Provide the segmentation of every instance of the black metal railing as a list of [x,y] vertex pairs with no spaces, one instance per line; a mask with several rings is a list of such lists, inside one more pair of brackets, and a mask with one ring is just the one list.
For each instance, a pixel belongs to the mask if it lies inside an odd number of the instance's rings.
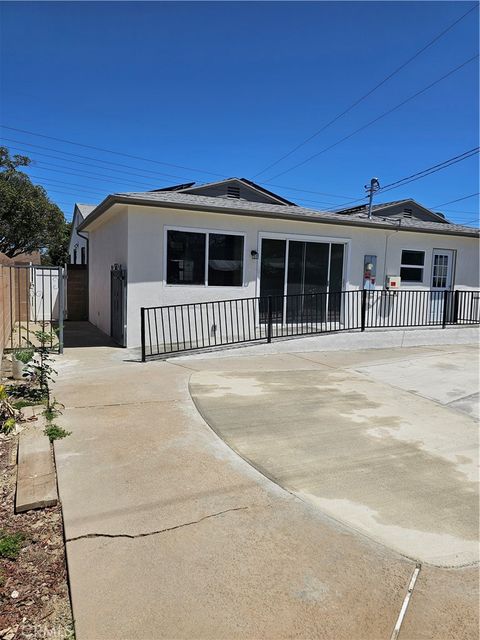
[[286,338],[332,332],[387,328],[445,326],[460,324],[480,324],[480,291],[465,291],[405,290],[363,290],[246,298],[156,307],[141,307],[141,337],[142,361],[175,353],[259,341],[269,342],[277,338]]

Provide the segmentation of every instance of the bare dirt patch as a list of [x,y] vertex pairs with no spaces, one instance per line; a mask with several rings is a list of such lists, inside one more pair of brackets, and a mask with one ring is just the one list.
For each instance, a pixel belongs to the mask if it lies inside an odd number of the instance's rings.
[[23,539],[20,551],[16,559],[0,557],[0,640],[21,640],[47,638],[62,640],[74,638],[72,618],[67,581],[61,505],[19,514],[14,514],[14,505],[16,478],[16,455],[18,435],[0,439],[0,531],[4,534],[20,534]]

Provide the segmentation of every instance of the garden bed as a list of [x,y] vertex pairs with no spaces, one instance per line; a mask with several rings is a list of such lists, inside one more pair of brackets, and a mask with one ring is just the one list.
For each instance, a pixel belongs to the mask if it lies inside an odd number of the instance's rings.
[[16,480],[16,455],[18,435],[13,435],[0,441],[0,519],[2,535],[8,535],[13,542],[21,540],[17,558],[0,557],[0,639],[5,640],[52,638],[62,640],[74,637],[67,581],[61,509],[57,506],[18,514],[14,514],[14,504]]

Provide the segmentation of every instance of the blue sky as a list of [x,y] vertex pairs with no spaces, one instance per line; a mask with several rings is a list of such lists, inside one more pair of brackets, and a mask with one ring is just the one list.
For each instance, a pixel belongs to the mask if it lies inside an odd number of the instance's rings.
[[[478,58],[373,125],[295,169],[289,169],[311,155],[318,153],[478,54],[478,8],[368,98],[282,162],[254,179],[255,175],[335,117],[472,7],[473,2],[217,2],[133,2],[2,2],[1,7],[0,123],[32,133],[1,129],[4,144],[17,153],[28,154],[36,162],[29,171],[33,181],[43,185],[69,218],[75,202],[98,203],[107,193],[153,189],[188,180],[206,182],[226,176],[246,176],[303,205],[321,209],[334,207],[364,196],[363,186],[374,175],[385,185],[478,146]],[[379,201],[412,197],[431,208],[478,192],[478,155],[430,176],[379,196]],[[477,225],[479,200],[476,196],[440,207],[452,220]],[[36,133],[152,160],[141,160],[40,137]]]

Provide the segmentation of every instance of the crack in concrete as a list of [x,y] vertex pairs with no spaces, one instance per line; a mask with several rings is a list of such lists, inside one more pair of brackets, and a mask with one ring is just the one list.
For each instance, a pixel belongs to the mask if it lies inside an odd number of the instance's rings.
[[87,409],[109,407],[133,406],[140,405],[151,404],[174,403],[181,403],[185,401],[181,399],[167,399],[165,400],[142,400],[130,402],[120,402],[107,404],[103,403],[102,404],[84,405],[74,405],[66,406],[65,409]]
[[200,519],[180,524],[155,531],[136,534],[119,534],[93,533],[85,534],[71,538],[67,538],[65,541],[67,543],[83,539],[100,538],[120,538],[133,539],[151,536],[171,531],[199,523],[207,519],[213,518],[227,513],[249,509],[249,506],[244,506],[242,507],[232,508],[204,516]]

